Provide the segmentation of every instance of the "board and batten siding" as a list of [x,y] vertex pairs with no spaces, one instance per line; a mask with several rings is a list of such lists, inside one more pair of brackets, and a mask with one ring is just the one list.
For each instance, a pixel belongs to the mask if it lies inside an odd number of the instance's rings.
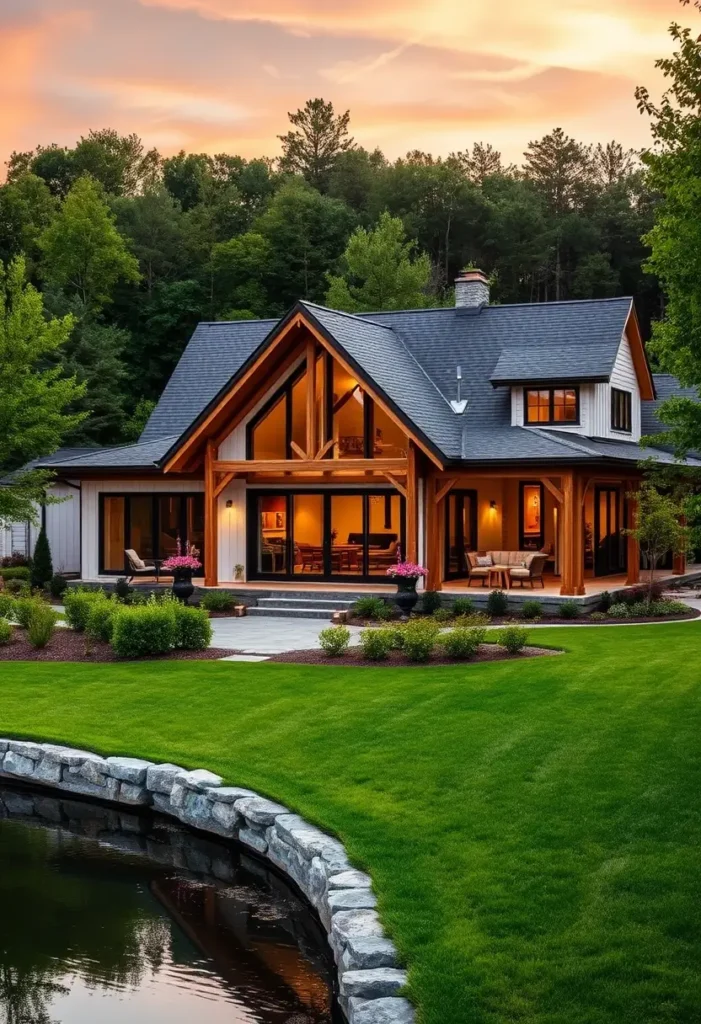
[[[590,437],[607,438],[638,442],[641,435],[641,407],[640,392],[628,338],[624,333],[611,374],[610,383],[583,384],[579,386],[580,398],[580,423],[576,425],[557,424],[549,425],[546,429],[555,429]],[[632,429],[630,433],[613,430],[611,426],[611,387],[632,393]],[[511,426],[525,426],[524,387],[511,387]],[[531,425],[530,429],[539,429]]]
[[83,524],[82,537],[82,578],[87,579],[96,579],[99,574],[99,495],[103,493],[110,494],[139,493],[191,493],[204,491],[204,481],[194,479],[180,480],[176,475],[171,477],[138,480],[118,479],[84,480],[81,487],[82,507],[81,511]]
[[[51,486],[49,494],[61,499],[60,503],[47,505],[45,512],[46,531],[51,553],[54,573],[78,573],[81,567],[80,554],[80,488],[65,483],[57,482]],[[39,523],[30,527],[30,547],[33,552],[39,532],[41,515],[38,509]]]

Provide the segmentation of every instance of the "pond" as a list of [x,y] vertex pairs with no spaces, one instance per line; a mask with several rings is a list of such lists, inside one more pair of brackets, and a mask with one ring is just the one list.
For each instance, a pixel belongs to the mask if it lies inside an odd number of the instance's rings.
[[323,929],[304,902],[274,873],[257,860],[223,842],[211,841],[150,813],[137,814],[0,783],[0,1023],[5,1024],[197,1024],[338,1024],[342,1019],[333,998],[333,965]]

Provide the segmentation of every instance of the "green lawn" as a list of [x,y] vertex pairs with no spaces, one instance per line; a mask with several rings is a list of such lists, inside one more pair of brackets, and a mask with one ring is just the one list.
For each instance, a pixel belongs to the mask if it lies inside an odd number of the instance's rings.
[[397,670],[194,662],[124,665],[0,664],[0,734],[12,733],[212,769],[280,800],[342,837],[356,863],[372,871],[384,921],[410,966],[410,989],[425,1024],[515,1022],[608,1024],[701,1021],[701,813],[701,623],[597,629],[577,628],[538,631],[538,640],[567,648],[565,656],[455,668]]

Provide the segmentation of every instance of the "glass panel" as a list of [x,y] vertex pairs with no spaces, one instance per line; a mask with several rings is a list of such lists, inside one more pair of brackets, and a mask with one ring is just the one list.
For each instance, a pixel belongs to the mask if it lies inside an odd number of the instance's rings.
[[[306,454],[306,412],[307,390],[307,376],[306,370],[292,388],[292,419],[291,440]],[[293,448],[290,454],[292,459],[301,457]]]
[[370,575],[386,575],[387,567],[396,563],[401,539],[401,500],[398,494],[387,493],[386,495],[369,494],[368,570]]
[[323,351],[318,357],[316,363],[316,381],[315,412],[317,424],[316,431],[316,435],[319,442],[319,447],[321,447],[321,439],[325,436],[325,404],[324,400],[325,390],[325,377],[326,355]]
[[144,561],[154,558],[153,502],[152,495],[134,495],[129,497],[130,509],[130,526],[129,547],[134,549],[140,558]]
[[359,495],[331,495],[331,574],[363,575],[363,497]]
[[257,459],[283,459],[287,458],[286,447],[286,399],[283,394],[278,401],[269,411],[263,419],[252,430],[252,458]]
[[348,374],[334,361],[333,372],[333,436],[337,443],[334,448],[335,458],[363,458],[365,453],[364,442],[364,395],[357,381]]
[[530,390],[526,392],[527,400],[527,423],[542,422],[548,422],[550,419],[550,394],[549,390]]
[[177,543],[179,539],[181,543],[185,540],[181,535],[181,518],[183,497],[176,495],[162,495],[158,497],[159,513],[158,558],[165,559],[177,553]]
[[377,457],[407,457],[407,439],[404,433],[390,418],[382,408],[375,404],[374,409],[374,436],[373,455]]
[[293,570],[295,575],[314,574],[322,575],[324,571],[323,535],[324,523],[324,500],[321,494],[299,494],[293,496],[293,535],[294,547]]
[[194,495],[186,498],[186,542],[199,552],[198,558],[204,564],[204,495]]
[[459,546],[461,541],[459,530],[459,515],[461,503],[461,497],[451,493],[448,498],[447,547],[448,545],[447,572],[454,575],[460,571],[461,561]]
[[287,571],[287,501],[285,495],[272,495],[258,498],[258,572],[285,575]]
[[553,421],[558,422],[577,422],[577,395],[575,389],[556,389],[553,393]]
[[[477,537],[473,535],[473,520],[472,507],[473,499],[472,495],[467,494],[463,496],[461,515],[462,520],[463,552],[473,551],[477,551]],[[463,563],[461,568],[466,568],[466,559],[463,558]]]
[[103,567],[105,571],[124,571],[125,565],[125,501],[124,497],[105,496],[103,500]]
[[541,487],[537,484],[525,484],[523,488],[523,544],[525,550],[535,550],[540,546],[542,535]]

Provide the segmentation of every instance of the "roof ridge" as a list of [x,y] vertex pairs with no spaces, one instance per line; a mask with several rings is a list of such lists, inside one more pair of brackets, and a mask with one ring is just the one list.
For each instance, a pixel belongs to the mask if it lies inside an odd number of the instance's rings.
[[338,310],[305,300],[299,300],[301,305],[315,309],[322,310],[326,312],[330,312],[336,315],[347,317],[356,320],[362,318],[364,323],[370,323],[378,327],[394,332],[393,328],[387,325],[366,319],[364,314],[357,314],[346,311]]
[[208,321],[202,320],[197,323],[195,330],[200,326],[230,326],[234,324],[274,323],[280,322],[281,317],[270,317],[268,318],[256,318],[237,320],[224,320]]
[[[481,312],[502,309],[507,309],[531,307],[546,307],[594,303],[600,304],[624,301],[633,302],[634,296],[625,295],[612,297],[598,298],[550,300],[543,302],[528,302],[493,304],[488,304],[481,307]],[[454,312],[465,307],[447,306],[420,307],[397,310],[377,310],[366,313],[354,314],[361,317],[380,315],[391,315],[402,313]]]
[[[76,463],[69,461],[69,465],[74,465],[86,458],[90,457],[94,454],[105,451],[114,452],[123,451],[127,449],[142,447],[155,444],[160,441],[164,442],[173,438],[177,439],[178,435],[173,434],[171,435],[166,435],[162,437],[144,441],[139,441],[126,444],[111,446],[102,446],[90,449],[89,453],[77,460]],[[60,461],[57,465],[64,464]]]

